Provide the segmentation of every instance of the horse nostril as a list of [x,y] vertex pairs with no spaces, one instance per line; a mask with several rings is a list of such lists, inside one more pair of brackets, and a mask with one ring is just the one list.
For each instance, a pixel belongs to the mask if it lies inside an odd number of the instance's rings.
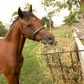
[[50,38],[49,36],[49,40],[52,40],[51,36]]
[[50,36],[48,39],[50,44],[53,44],[54,42],[55,41],[53,36]]
[[53,34],[49,35],[42,40],[42,43],[47,44],[54,45],[55,41],[55,39],[53,35],[51,35]]

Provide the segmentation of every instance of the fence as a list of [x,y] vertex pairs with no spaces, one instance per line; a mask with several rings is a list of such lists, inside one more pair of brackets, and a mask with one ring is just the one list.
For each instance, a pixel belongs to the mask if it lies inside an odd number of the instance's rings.
[[[78,50],[84,50],[84,48],[83,44],[78,37],[78,35],[74,32],[73,34],[77,47]],[[82,74],[84,77],[84,52],[79,52],[78,55],[79,53],[80,62],[81,62]]]
[[78,56],[79,51],[80,52],[84,52],[84,50],[78,50],[80,51],[75,50],[77,51],[71,51],[61,52],[57,52],[49,53],[51,52],[42,53],[43,57],[44,56],[48,66],[51,72],[53,80],[53,84],[83,84],[83,79],[82,75],[81,66],[80,60]]

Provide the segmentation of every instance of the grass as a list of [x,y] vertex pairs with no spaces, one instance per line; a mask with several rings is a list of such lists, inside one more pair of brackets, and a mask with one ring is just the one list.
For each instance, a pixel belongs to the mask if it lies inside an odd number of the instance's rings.
[[46,73],[46,74],[43,72],[47,70],[48,72],[50,71],[46,68],[47,69],[43,71],[43,70],[46,66],[47,65],[41,66],[41,64],[45,64],[42,59],[38,56],[37,55],[36,53],[39,49],[39,45],[41,45],[37,42],[34,42],[30,40],[28,42],[27,40],[24,48],[24,49],[23,53],[24,51],[24,57],[25,55],[24,60],[24,64],[22,70],[20,84],[28,84],[26,83],[31,84],[52,84],[52,79],[49,74],[50,73]]
[[[57,40],[57,46],[56,44],[55,49],[52,48],[49,48],[47,52],[52,52],[52,49],[55,50],[53,51],[57,53],[57,54],[53,55],[48,55],[49,61],[50,63],[54,63],[55,67],[52,67],[52,73],[54,73],[54,80],[55,84],[65,84],[63,76],[64,77],[65,75],[66,80],[66,84],[83,84],[81,80],[80,81],[80,77],[81,71],[80,64],[77,59],[78,59],[76,53],[74,52],[72,53],[73,63],[74,71],[72,67],[72,62],[70,53],[60,53],[60,55],[59,54],[58,56],[58,52],[72,51],[76,49],[75,42],[72,36],[72,30],[69,28],[60,28],[55,30],[54,29],[53,33]],[[60,56],[61,61],[61,63],[60,65],[59,58]],[[62,66],[62,70],[61,68]],[[63,69],[63,73],[62,71]]]

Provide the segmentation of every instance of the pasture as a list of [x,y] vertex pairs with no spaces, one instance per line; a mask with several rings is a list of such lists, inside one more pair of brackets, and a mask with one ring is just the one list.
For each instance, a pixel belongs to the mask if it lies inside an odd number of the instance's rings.
[[[20,84],[52,84],[52,79],[49,68],[48,68],[45,60],[43,56],[40,55],[42,51],[43,52],[45,50],[44,48],[45,46],[40,43],[33,41],[27,39],[25,44],[23,52],[24,58],[24,62],[21,73],[20,80]],[[57,45],[55,47],[57,51],[61,51],[74,50],[75,48],[75,43],[72,37],[72,30],[69,28],[58,28],[60,29],[56,29],[52,31],[54,35],[57,40]],[[4,76],[2,74],[0,77],[0,84],[7,84],[7,82]],[[52,46],[48,47],[49,52],[50,51],[54,50],[53,49]]]

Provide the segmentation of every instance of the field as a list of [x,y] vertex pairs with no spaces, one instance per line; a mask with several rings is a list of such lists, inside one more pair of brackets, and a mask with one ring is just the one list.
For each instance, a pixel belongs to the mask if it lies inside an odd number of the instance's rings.
[[[45,46],[37,42],[34,42],[30,40],[26,40],[26,41],[23,52],[24,58],[24,62],[21,73],[20,80],[20,84],[52,84],[52,79],[49,68],[48,68],[45,60],[43,56],[41,54],[40,56],[41,52],[42,52],[46,50],[47,49],[44,49]],[[72,30],[69,28],[58,28],[60,29],[56,29],[52,31],[57,41],[57,45],[55,46],[56,50],[57,51],[61,51],[74,50],[75,48],[75,43],[72,37]],[[0,77],[0,84],[8,84],[5,82],[7,82],[4,76],[2,74]],[[51,45],[49,48],[48,46],[48,51],[50,51],[54,50],[54,49]]]

